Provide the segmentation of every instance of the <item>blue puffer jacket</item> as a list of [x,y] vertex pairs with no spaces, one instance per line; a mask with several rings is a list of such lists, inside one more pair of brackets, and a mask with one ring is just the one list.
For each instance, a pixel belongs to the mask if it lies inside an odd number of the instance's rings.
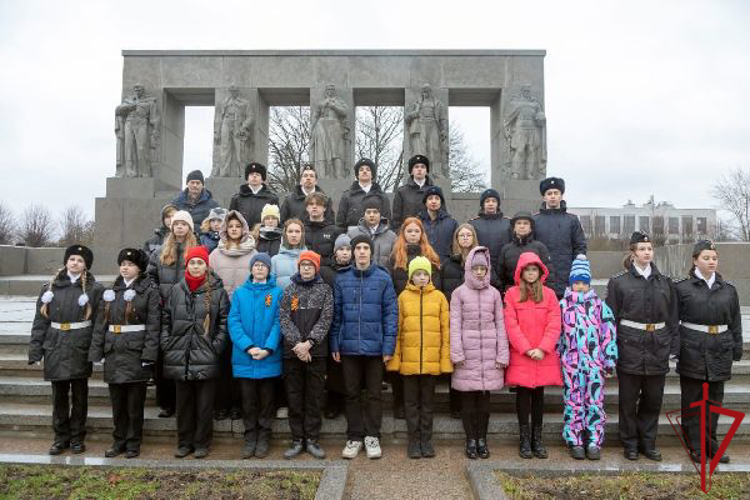
[[395,350],[398,314],[397,299],[391,278],[386,270],[378,265],[372,264],[369,268],[363,271],[354,268],[338,275],[334,285],[334,319],[329,341],[331,353],[338,352],[343,355],[353,355],[372,356],[393,355]]
[[[265,284],[253,283],[250,277],[233,295],[228,321],[230,334],[233,346],[232,359],[233,374],[237,378],[261,379],[281,376],[282,370],[282,354],[279,308],[283,291],[276,284],[275,276],[271,274]],[[273,352],[262,360],[255,360],[246,352],[251,346],[270,350]]]
[[291,283],[291,277],[298,272],[297,263],[298,256],[307,248],[289,249],[282,244],[278,253],[272,257],[272,268],[271,272],[276,276],[278,286],[283,290]]

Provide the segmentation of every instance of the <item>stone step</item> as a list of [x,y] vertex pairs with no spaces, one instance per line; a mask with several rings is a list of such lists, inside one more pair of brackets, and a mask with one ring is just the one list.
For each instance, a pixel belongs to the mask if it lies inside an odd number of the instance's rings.
[[[43,436],[51,436],[51,405],[3,404],[0,410],[0,432],[11,432]],[[518,441],[518,426],[515,412],[495,412],[490,417],[489,434],[494,439]],[[145,411],[144,434],[148,436],[171,436],[176,438],[176,418],[161,419],[157,417],[158,408],[148,407]],[[434,439],[465,439],[464,430],[460,419],[453,419],[443,413],[437,413],[434,420]],[[89,432],[95,435],[109,435],[112,429],[111,408],[104,406],[89,406],[87,426]],[[406,438],[406,424],[404,420],[393,419],[391,412],[386,410],[383,416],[381,434],[387,438]],[[214,421],[214,436],[219,437],[234,437],[238,439],[238,446],[245,430],[241,420]],[[544,413],[544,432],[553,443],[561,443],[562,413]],[[323,438],[337,438],[344,439],[346,431],[346,420],[342,415],[332,420],[324,419],[321,433]],[[673,429],[666,415],[662,415],[659,420],[658,434],[661,439],[678,441]],[[618,436],[618,414],[608,415],[605,431],[608,440],[616,440]],[[290,438],[288,421],[274,419],[273,424],[274,439]],[[750,441],[750,424],[744,422],[738,429],[733,441]],[[722,417],[718,425],[718,433],[723,436],[731,425],[730,418]]]
[[[15,377],[9,377],[1,376],[0,381],[0,400],[3,404],[10,403],[39,404],[46,405],[51,403],[52,389],[50,383],[39,378]],[[91,379],[89,383],[89,404],[105,406],[110,404],[108,385],[101,380]],[[147,388],[147,405],[155,405],[155,387],[151,386]]]

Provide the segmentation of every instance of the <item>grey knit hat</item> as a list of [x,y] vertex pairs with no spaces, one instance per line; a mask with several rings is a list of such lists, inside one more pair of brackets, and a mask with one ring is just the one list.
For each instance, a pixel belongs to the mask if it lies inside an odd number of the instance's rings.
[[340,248],[346,246],[351,246],[351,240],[349,236],[345,233],[343,233],[336,238],[334,245],[334,253]]

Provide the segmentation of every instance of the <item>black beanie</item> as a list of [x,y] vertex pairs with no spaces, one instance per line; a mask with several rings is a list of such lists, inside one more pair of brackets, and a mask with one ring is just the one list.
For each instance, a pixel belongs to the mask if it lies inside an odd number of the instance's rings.
[[193,180],[197,180],[201,182],[201,183],[205,183],[204,175],[203,174],[200,170],[194,170],[189,173],[186,180],[186,183],[191,181]]
[[94,257],[92,252],[87,246],[75,244],[68,247],[65,252],[63,264],[66,265],[68,260],[72,255],[76,255],[81,256],[84,260],[87,269],[90,269],[92,266]]
[[501,198],[499,193],[496,189],[488,188],[481,193],[480,198],[480,209],[484,209],[484,203],[486,199],[492,197],[496,198],[499,207],[501,202]]
[[411,175],[412,170],[415,165],[420,163],[425,165],[428,174],[430,170],[430,163],[429,159],[425,156],[421,155],[414,155],[409,159],[408,164],[408,170]]
[[149,263],[149,256],[142,249],[128,248],[124,248],[119,252],[117,260],[118,267],[125,259],[135,264],[139,269],[141,273],[145,273],[146,270]]
[[361,243],[365,243],[369,245],[372,254],[373,248],[373,243],[371,238],[365,234],[361,233],[351,239],[351,247],[353,252],[356,248],[357,244]]
[[511,231],[513,231],[515,224],[518,220],[527,220],[530,222],[532,231],[536,230],[535,229],[535,222],[533,217],[531,213],[526,211],[518,211],[511,219]]
[[367,209],[374,209],[372,208],[379,210],[382,214],[382,201],[379,195],[373,194],[368,194],[363,198],[362,205],[362,211],[363,215]]
[[362,158],[356,162],[354,166],[354,170],[355,178],[359,179],[358,178],[359,168],[364,165],[369,167],[372,173],[372,178],[374,182],[375,177],[376,179],[377,168],[374,162],[367,158]]
[[445,205],[446,205],[445,200],[442,189],[438,186],[433,185],[428,187],[425,191],[423,196],[422,203],[425,204],[429,196],[436,195],[440,196],[441,202],[441,208],[446,208]]
[[267,169],[262,163],[252,162],[245,167],[245,181],[251,173],[259,173],[264,183],[266,181]]
[[562,178],[554,177],[549,177],[544,179],[540,183],[540,192],[543,197],[549,189],[558,189],[563,195],[565,191],[565,182]]

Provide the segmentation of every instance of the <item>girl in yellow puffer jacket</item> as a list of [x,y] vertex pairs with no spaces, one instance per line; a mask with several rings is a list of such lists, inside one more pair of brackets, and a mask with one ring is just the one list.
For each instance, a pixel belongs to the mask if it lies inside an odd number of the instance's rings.
[[430,458],[436,456],[432,442],[433,415],[432,404],[437,376],[444,373],[451,373],[453,369],[450,359],[449,334],[449,305],[443,293],[435,288],[430,279],[432,270],[430,260],[420,256],[411,261],[408,268],[409,282],[405,290],[399,295],[398,302],[399,315],[397,341],[394,356],[387,366],[388,371],[397,371],[404,376],[404,404],[409,441],[407,453],[410,458]]

